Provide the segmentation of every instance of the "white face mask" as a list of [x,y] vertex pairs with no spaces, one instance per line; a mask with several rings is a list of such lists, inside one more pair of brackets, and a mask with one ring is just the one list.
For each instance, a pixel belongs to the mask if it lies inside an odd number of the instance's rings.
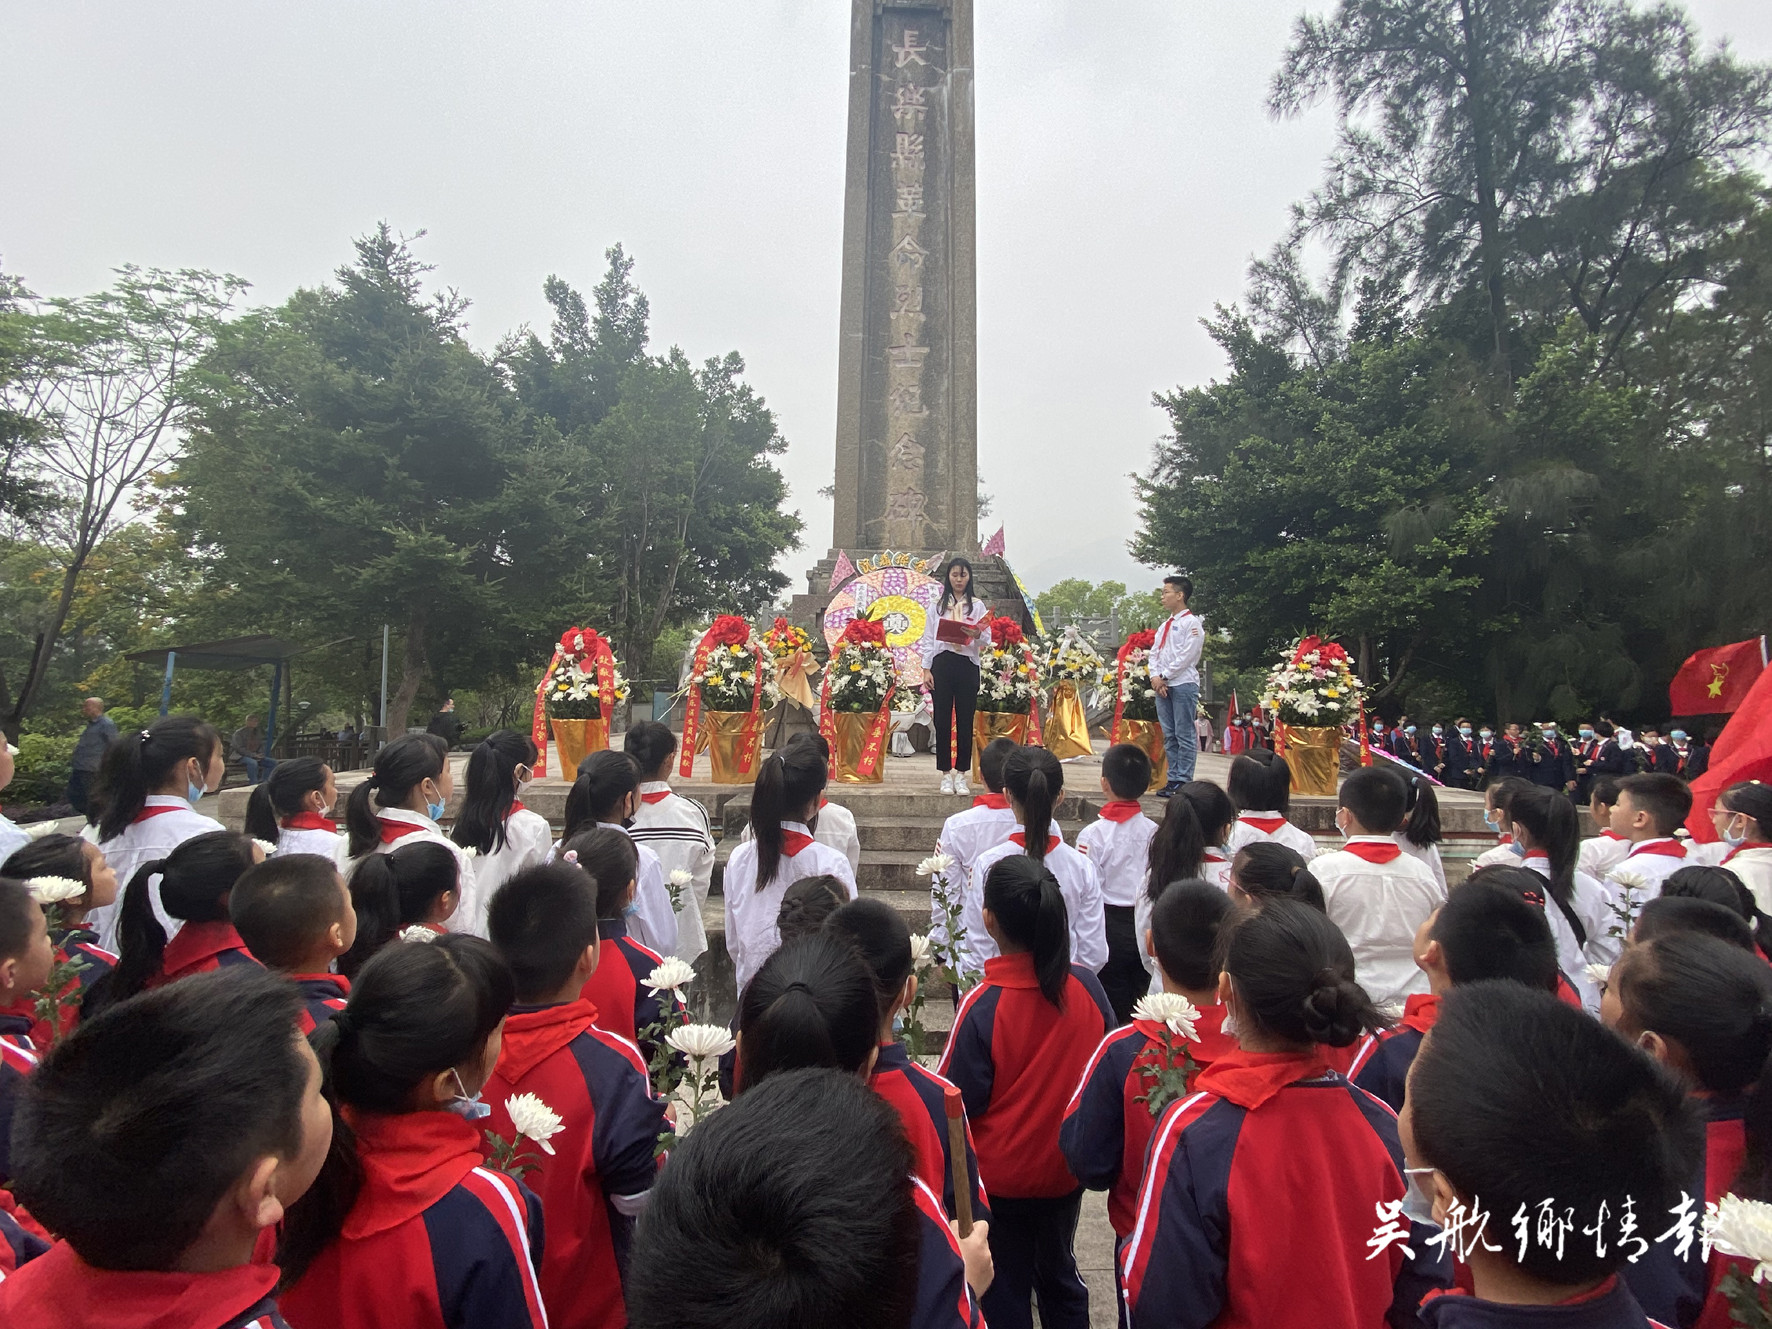
[[1725,828],[1720,831],[1721,837],[1725,843],[1731,847],[1738,847],[1746,842],[1746,833],[1745,818],[1739,825],[1733,821],[1725,824]]
[[1406,1168],[1407,1191],[1402,1204],[1402,1214],[1413,1222],[1437,1228],[1441,1226],[1434,1216],[1434,1198],[1428,1188],[1426,1178],[1432,1176],[1436,1170],[1432,1168]]

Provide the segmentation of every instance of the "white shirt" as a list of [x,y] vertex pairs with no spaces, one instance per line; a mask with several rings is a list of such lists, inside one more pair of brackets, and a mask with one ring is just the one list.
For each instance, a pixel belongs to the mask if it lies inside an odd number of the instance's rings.
[[503,847],[476,856],[471,865],[476,885],[476,894],[489,910],[491,900],[497,889],[519,872],[529,867],[545,865],[550,859],[553,837],[551,829],[545,817],[527,808],[511,811],[505,820],[506,841]]
[[[1044,862],[1058,881],[1067,907],[1071,944],[1071,963],[1098,972],[1108,959],[1103,902],[1097,871],[1087,858],[1062,840],[1062,834],[1054,830],[1060,842],[1047,853]],[[998,947],[983,925],[983,898],[985,879],[991,867],[1008,856],[1025,852],[1011,839],[980,854],[975,863],[964,906],[965,946],[970,958],[967,967],[982,971],[985,960],[999,955]]]
[[[953,652],[976,664],[980,664],[980,646],[977,637],[963,646],[936,639],[934,623],[940,620],[932,620],[928,637],[920,653],[924,669],[930,668],[936,656],[943,652]],[[970,600],[971,608],[968,612],[966,601],[956,601],[944,617],[952,621],[975,627],[990,616],[990,607],[984,600],[974,597]]]
[[[1608,938],[1607,929],[1611,921],[1604,889],[1596,878],[1578,868],[1574,876],[1571,909],[1586,931],[1587,941],[1585,949],[1560,907],[1546,892],[1545,913],[1556,943],[1559,968],[1575,988],[1586,1011],[1598,1015],[1601,990],[1587,977],[1586,966],[1590,959],[1597,963],[1612,963],[1621,949],[1620,939]],[[1549,882],[1552,871],[1548,856],[1532,853],[1520,863]]]
[[277,844],[272,852],[271,857],[305,854],[321,856],[336,863],[342,856],[344,838],[341,832],[315,828],[292,828],[279,826]]
[[[841,805],[826,801],[821,803],[812,833],[815,840],[842,853],[850,864],[852,874],[859,872],[861,852],[858,831],[853,813]],[[753,839],[753,830],[747,821],[740,833],[740,842]]]
[[10,855],[30,842],[31,836],[16,824],[4,816],[0,814],[0,864],[3,864]]
[[1199,684],[1199,668],[1205,636],[1202,620],[1188,609],[1171,616],[1157,631],[1156,640],[1150,654],[1150,672],[1163,678],[1170,684]]
[[[661,860],[650,847],[636,842],[639,862],[636,890],[633,903],[634,913],[630,921],[629,932],[637,940],[662,956],[675,954],[678,943],[677,916],[671,905],[668,882]],[[619,823],[597,823],[600,828],[622,831],[633,839],[632,833]]]
[[[753,839],[739,844],[733,851],[723,874],[727,950],[735,965],[737,990],[741,998],[751,978],[780,945],[778,918],[782,898],[791,884],[806,877],[830,875],[843,883],[851,900],[859,894],[846,858],[835,849],[814,840],[794,855],[783,854],[773,879],[759,890],[757,879],[757,846]],[[810,836],[809,828],[800,822],[782,822],[783,830]]]
[[[1328,917],[1343,931],[1356,960],[1357,979],[1377,1005],[1401,1006],[1408,995],[1428,992],[1427,976],[1414,963],[1413,944],[1418,927],[1445,901],[1445,894],[1424,864],[1405,853],[1383,863],[1371,863],[1348,848],[1319,855],[1310,868],[1322,885]],[[1395,848],[1392,837],[1363,835],[1350,838],[1349,844],[1374,844]]]
[[[220,822],[196,812],[187,799],[166,795],[148,795],[143,809],[166,808],[171,810],[136,821],[113,839],[99,842],[99,848],[115,872],[119,886],[118,902],[89,911],[86,926],[98,934],[98,946],[109,951],[117,951],[117,918],[128,883],[143,864],[165,857],[177,845],[196,836],[226,829]],[[149,881],[150,899],[156,916],[170,940],[183,924],[166,913],[159,898],[159,877]]]
[[1502,842],[1478,855],[1473,861],[1473,871],[1484,867],[1500,865],[1505,866],[1518,866],[1519,860],[1512,847],[1511,839]]
[[1149,846],[1158,828],[1156,822],[1141,812],[1119,823],[1102,817],[1079,830],[1076,847],[1095,867],[1104,904],[1119,907],[1132,907],[1143,890],[1148,873]]
[[1772,914],[1772,847],[1761,845],[1743,845],[1726,854],[1721,865],[1735,874],[1751,891],[1760,910]]
[[715,858],[715,847],[708,813],[698,801],[674,793],[667,782],[643,782],[639,787],[642,798],[629,833],[635,841],[655,852],[667,876],[679,870],[690,873],[690,886],[682,892],[682,907],[677,911],[678,943],[674,954],[690,964],[708,949],[702,910],[708,897]]
[[1442,858],[1437,844],[1417,845],[1408,839],[1404,832],[1393,832],[1393,838],[1403,852],[1426,865],[1436,880],[1443,896],[1447,891],[1447,885]]
[[[385,854],[416,843],[436,843],[448,848],[456,858],[458,871],[458,902],[456,910],[446,924],[451,932],[465,932],[487,940],[488,934],[486,918],[488,899],[481,892],[477,884],[472,856],[443,833],[438,823],[423,814],[400,808],[376,807],[374,811],[379,822],[416,826],[416,830],[400,835],[391,841],[379,843],[361,858],[345,861],[341,866],[347,880],[363,860],[374,854]],[[344,855],[348,841],[340,841],[339,853]]]
[[[1163,990],[1159,964],[1147,944],[1154,904],[1148,892],[1148,871],[1145,881],[1141,882],[1134,904],[1135,914],[1135,937],[1140,960],[1151,978],[1150,993],[1157,993]],[[1232,853],[1226,848],[1208,847],[1203,853],[1199,877],[1203,880],[1228,893]]]
[[1631,847],[1630,841],[1604,828],[1598,835],[1581,841],[1578,850],[1578,868],[1597,878],[1602,877],[1622,860]]
[[[1632,843],[1623,858],[1610,868],[1602,880],[1613,925],[1624,928],[1623,916],[1628,914],[1632,927],[1643,906],[1660,895],[1662,884],[1673,872],[1692,864],[1693,860],[1685,852],[1678,855],[1656,852],[1661,847],[1680,844],[1672,837],[1658,837],[1650,840]],[[1611,952],[1606,962],[1616,959],[1625,938],[1612,938],[1619,950]]]
[[[1231,856],[1248,845],[1265,841],[1280,844],[1297,852],[1307,863],[1315,857],[1319,851],[1315,840],[1308,832],[1284,819],[1278,811],[1261,811],[1249,810],[1240,814],[1227,837],[1226,848]],[[1281,824],[1270,832],[1254,824],[1252,819],[1270,819],[1281,818]]]
[[[980,803],[947,817],[935,850],[954,859],[954,863],[946,875],[950,892],[963,902],[970,889],[973,864],[984,851],[1005,843],[1017,827],[1013,812],[1006,807],[998,808]],[[930,938],[933,943],[944,946],[947,940],[945,916],[932,891]]]

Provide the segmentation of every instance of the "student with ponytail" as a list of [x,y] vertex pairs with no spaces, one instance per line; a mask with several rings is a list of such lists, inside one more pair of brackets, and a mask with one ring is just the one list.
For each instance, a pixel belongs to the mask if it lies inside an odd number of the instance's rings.
[[1266,748],[1255,748],[1236,757],[1231,764],[1228,780],[1229,797],[1238,810],[1238,819],[1227,840],[1227,849],[1233,854],[1250,843],[1275,842],[1293,850],[1307,862],[1317,853],[1317,846],[1311,834],[1289,822],[1291,771],[1285,758]]
[[1736,874],[1752,893],[1761,914],[1772,914],[1772,786],[1756,780],[1732,785],[1722,791],[1710,815],[1718,837],[1729,847],[1720,864]]
[[[591,754],[582,761],[566,802],[562,843],[596,827],[616,830],[633,839],[629,826],[640,803],[640,768],[635,759],[624,752],[605,750]],[[638,860],[637,888],[629,915],[629,928],[640,942],[663,956],[674,954],[678,945],[677,919],[661,860],[652,849],[636,841]]]
[[339,829],[331,815],[337,796],[335,774],[329,766],[315,758],[299,757],[278,762],[269,775],[252,788],[247,807],[244,829],[251,837],[275,845],[274,855],[315,854],[336,860],[342,858]]
[[961,1001],[939,1070],[959,1088],[974,1132],[981,1176],[992,1202],[991,1248],[997,1275],[983,1307],[992,1329],[1030,1329],[1032,1297],[1037,1296],[1045,1329],[1088,1329],[1088,1290],[1077,1270],[1073,1249],[1083,1190],[1059,1148],[1059,1131],[1069,1096],[1114,1017],[1105,993],[1090,968],[1073,964],[1066,898],[1048,862],[1018,853],[1000,857],[985,870],[982,921],[995,944],[984,964],[984,980]]
[[471,754],[466,767],[464,800],[450,836],[457,845],[474,852],[473,869],[476,897],[489,903],[497,888],[521,870],[548,863],[553,843],[552,831],[545,817],[525,807],[519,795],[532,778],[537,749],[531,737],[511,729],[492,732]]
[[1295,901],[1275,899],[1237,921],[1220,941],[1224,965],[1219,987],[1240,1047],[1203,1070],[1188,1097],[1168,1107],[1153,1137],[1133,1235],[1120,1261],[1127,1314],[1133,1329],[1220,1323],[1269,1326],[1413,1324],[1417,1306],[1430,1290],[1450,1284],[1450,1263],[1428,1243],[1429,1228],[1408,1224],[1408,1240],[1374,1253],[1370,1241],[1377,1209],[1399,1203],[1408,1192],[1396,1118],[1389,1108],[1329,1068],[1327,1047],[1346,1048],[1382,1022],[1355,976],[1354,956],[1341,932],[1322,913]]
[[639,800],[629,831],[636,842],[655,851],[668,878],[677,871],[689,873],[689,888],[680,891],[676,914],[678,938],[676,956],[691,964],[708,949],[702,911],[710,891],[715,858],[715,842],[708,813],[702,803],[674,792],[669,784],[679,741],[668,725],[651,719],[631,723],[624,739],[624,751],[635,760],[640,772]]
[[1258,909],[1271,898],[1287,898],[1296,899],[1326,914],[1326,904],[1321,885],[1297,853],[1288,847],[1277,843],[1253,842],[1237,850],[1233,858],[1227,893],[1234,904]]
[[[127,884],[119,911],[117,965],[91,987],[83,1004],[86,1019],[138,993],[190,975],[238,964],[257,965],[229,918],[230,893],[242,874],[264,858],[261,850],[244,834],[224,830],[193,837],[173,849],[165,858],[143,864]],[[149,900],[150,882],[157,878],[161,904],[176,926],[170,941]]]
[[1609,963],[1616,959],[1622,941],[1607,934],[1611,920],[1601,882],[1578,868],[1579,828],[1575,804],[1557,791],[1536,786],[1518,793],[1507,804],[1512,844],[1520,856],[1519,865],[1534,871],[1546,881],[1546,915],[1557,944],[1559,969],[1574,986],[1584,1008],[1595,1014],[1599,1008],[1599,990],[1585,972],[1588,962]]
[[354,788],[346,801],[347,854],[347,880],[373,855],[392,853],[396,848],[419,843],[435,843],[447,849],[457,862],[459,911],[455,929],[484,937],[486,901],[476,887],[471,857],[444,833],[439,822],[455,789],[446,744],[437,734],[406,734],[379,750],[370,776]]
[[543,1263],[540,1202],[523,1183],[483,1165],[481,1123],[490,1111],[480,1096],[498,1061],[504,1019],[516,996],[510,969],[492,946],[479,938],[455,935],[388,946],[362,967],[344,1010],[316,1030],[310,1040],[324,1070],[335,1113],[333,1149],[312,1189],[288,1211],[277,1255],[286,1281],[280,1309],[292,1329],[462,1329],[482,1325],[510,1329],[543,1329],[546,1323],[536,1271]]
[[1476,857],[1472,870],[1488,866],[1515,864],[1517,856],[1513,853],[1508,825],[1508,810],[1512,797],[1534,787],[1530,781],[1513,775],[1508,775],[1493,781],[1484,791],[1485,806],[1484,817],[1486,826],[1497,834],[1497,844]]
[[445,932],[445,924],[455,921],[463,895],[459,861],[448,848],[427,839],[414,839],[395,845],[389,853],[371,855],[362,860],[347,882],[357,923],[353,944],[338,960],[338,971],[352,980],[367,961],[409,928],[418,927],[439,935]]
[[1424,775],[1392,771],[1405,786],[1405,818],[1392,834],[1401,849],[1427,866],[1436,879],[1442,893],[1448,888],[1444,868],[1438,844],[1443,838],[1439,808],[1433,782]]
[[1135,901],[1135,926],[1139,957],[1149,979],[1148,992],[1162,991],[1159,967],[1148,941],[1154,903],[1172,881],[1201,880],[1228,891],[1233,852],[1226,846],[1238,822],[1235,804],[1217,784],[1207,781],[1191,781],[1181,786],[1169,799],[1164,818],[1151,842],[1144,884]]
[[966,891],[962,916],[966,931],[965,944],[970,957],[968,967],[976,971],[999,951],[983,917],[985,881],[994,865],[1013,857],[1025,857],[1049,870],[1061,888],[1070,923],[1069,954],[1076,964],[1097,974],[1108,961],[1105,907],[1098,874],[1088,858],[1064,841],[1056,822],[1056,810],[1064,795],[1063,768],[1059,760],[1043,747],[1019,746],[1004,761],[1004,790],[1018,827],[1005,842],[977,855]]
[[[1748,1120],[1748,1101],[1772,1094],[1772,973],[1763,960],[1713,937],[1683,932],[1627,946],[1609,975],[1601,1008],[1601,1020],[1683,1079],[1705,1124],[1707,1142],[1698,1173],[1685,1181],[1684,1188],[1701,1208],[1734,1188],[1750,1149],[1762,1160],[1771,1141],[1759,1134],[1765,1113]],[[1656,1243],[1640,1262],[1624,1267],[1624,1278],[1648,1315],[1678,1329],[1698,1324],[1726,1326],[1731,1322],[1727,1303],[1716,1288],[1730,1262],[1718,1252],[1707,1263],[1696,1243],[1682,1260],[1671,1243]]]
[[750,799],[751,838],[734,848],[723,877],[727,947],[735,965],[737,988],[741,998],[748,983],[781,942],[777,918],[784,893],[791,884],[805,877],[829,875],[842,882],[851,900],[857,896],[854,874],[844,854],[815,840],[811,829],[827,779],[828,767],[812,745],[791,744],[763,759]]
[[81,1015],[85,992],[116,966],[118,956],[98,946],[96,934],[85,923],[91,911],[115,903],[119,888],[116,876],[96,844],[78,837],[54,833],[42,836],[12,853],[0,866],[0,876],[29,883],[35,878],[56,877],[82,882],[87,888],[84,894],[56,905],[62,926],[49,930],[56,965],[73,962],[79,966],[61,992],[59,1028],[52,1028],[48,1021],[38,1018],[34,996],[21,1002],[16,1013],[31,1016],[30,1035],[37,1048],[48,1049],[57,1036],[69,1033]]
[[583,985],[580,995],[597,1009],[597,1026],[640,1045],[649,1062],[659,1048],[650,1039],[642,1043],[639,1032],[657,1024],[667,1027],[687,1021],[682,1006],[669,994],[644,987],[645,980],[664,958],[629,935],[628,928],[637,882],[639,846],[618,828],[593,827],[562,843],[560,858],[590,876],[601,952],[598,964]]
[[[157,719],[145,730],[123,732],[106,752],[93,793],[94,808],[103,808],[97,821],[99,848],[121,882],[131,881],[142,864],[165,857],[185,839],[225,829],[220,822],[196,812],[194,805],[203,794],[219,787],[226,767],[222,738],[212,726],[193,716],[168,716]],[[117,950],[118,905],[96,908],[87,920],[102,948]],[[150,903],[164,926],[172,924],[153,896]]]

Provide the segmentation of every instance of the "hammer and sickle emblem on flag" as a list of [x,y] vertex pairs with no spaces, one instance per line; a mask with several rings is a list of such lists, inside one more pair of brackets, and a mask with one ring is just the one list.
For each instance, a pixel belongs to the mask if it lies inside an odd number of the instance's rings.
[[1712,663],[1710,666],[1713,677],[1707,688],[1707,695],[1711,698],[1720,698],[1729,672],[1729,666],[1725,663]]

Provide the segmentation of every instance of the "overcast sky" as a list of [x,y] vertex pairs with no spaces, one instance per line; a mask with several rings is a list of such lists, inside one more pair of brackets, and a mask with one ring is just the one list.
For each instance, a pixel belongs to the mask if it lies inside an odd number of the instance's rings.
[[[0,0],[1,265],[46,295],[96,290],[117,264],[209,267],[247,277],[255,304],[325,280],[376,221],[427,234],[417,252],[472,301],[470,335],[483,349],[520,324],[546,325],[541,283],[552,272],[588,292],[618,240],[637,259],[636,278],[651,300],[655,350],[676,343],[696,360],[737,348],[792,446],[781,462],[808,527],[805,546],[783,564],[797,574],[826,552],[833,449],[849,0],[593,0],[483,3]],[[1009,560],[1036,591],[1065,575],[1152,580],[1123,550],[1136,518],[1128,473],[1143,467],[1166,422],[1150,394],[1220,376],[1225,363],[1197,320],[1240,296],[1246,265],[1284,230],[1287,205],[1314,184],[1333,128],[1326,108],[1295,122],[1271,121],[1263,98],[1301,0],[977,0],[980,468],[996,506],[981,535],[1006,522]],[[1772,59],[1772,2],[1692,0],[1703,34],[1755,59]]]

